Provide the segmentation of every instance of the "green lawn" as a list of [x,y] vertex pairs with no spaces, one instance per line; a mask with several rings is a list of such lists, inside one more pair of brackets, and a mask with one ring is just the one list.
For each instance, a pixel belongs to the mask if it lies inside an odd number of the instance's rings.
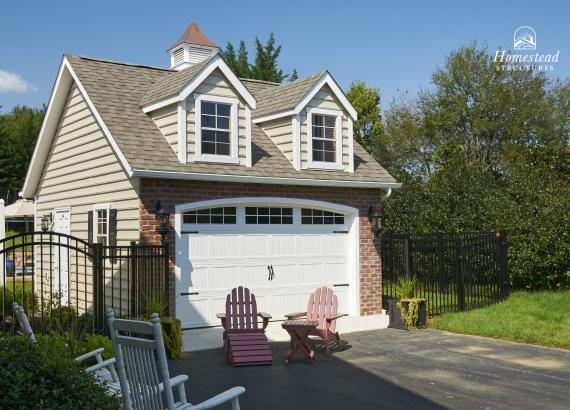
[[484,308],[463,312],[445,314],[432,320],[431,325],[438,329],[459,333],[478,335],[540,345],[570,349],[570,291],[552,292],[520,292],[513,292],[509,298],[501,303]]

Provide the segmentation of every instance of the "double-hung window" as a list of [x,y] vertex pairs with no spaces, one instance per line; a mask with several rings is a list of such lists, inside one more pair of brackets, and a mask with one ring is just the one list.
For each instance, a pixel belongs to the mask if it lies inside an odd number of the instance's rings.
[[309,163],[309,168],[338,169],[342,169],[342,112],[338,111],[315,109],[310,109],[307,114],[307,140]]
[[110,204],[103,204],[99,205],[95,205],[93,208],[93,243],[100,243],[105,246],[109,245],[110,208]]
[[205,161],[231,163],[238,163],[238,131],[237,127],[238,119],[238,103],[235,99],[212,96],[197,96],[195,100],[196,124],[196,145],[195,150],[196,160],[201,161]]

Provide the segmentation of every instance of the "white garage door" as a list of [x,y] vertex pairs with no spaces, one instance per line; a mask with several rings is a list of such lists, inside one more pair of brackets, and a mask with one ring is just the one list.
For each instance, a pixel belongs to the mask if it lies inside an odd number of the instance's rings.
[[256,296],[259,310],[268,312],[276,319],[283,319],[285,314],[305,310],[309,295],[318,287],[324,285],[333,288],[339,299],[340,311],[350,312],[350,288],[353,269],[353,246],[350,233],[353,217],[339,212],[306,206],[283,205],[254,203],[243,205],[225,205],[181,211],[178,217],[181,223],[177,246],[177,286],[176,313],[184,328],[220,325],[215,313],[224,312],[226,295],[232,288],[240,285],[251,289]]

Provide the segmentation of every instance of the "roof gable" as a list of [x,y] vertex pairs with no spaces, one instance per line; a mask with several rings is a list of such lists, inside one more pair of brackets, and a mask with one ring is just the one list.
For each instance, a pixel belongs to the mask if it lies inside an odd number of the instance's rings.
[[159,108],[184,100],[196,90],[196,89],[214,70],[219,69],[238,93],[252,109],[256,109],[256,100],[251,93],[229,67],[220,55],[218,54],[201,63],[187,69],[171,74],[163,79],[158,84],[154,84],[142,100],[141,105],[144,112],[147,113]]

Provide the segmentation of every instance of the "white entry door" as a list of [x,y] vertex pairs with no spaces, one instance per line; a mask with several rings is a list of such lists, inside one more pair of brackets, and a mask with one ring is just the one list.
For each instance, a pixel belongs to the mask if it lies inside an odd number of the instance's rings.
[[[184,328],[219,325],[216,314],[225,311],[226,296],[232,288],[239,286],[248,287],[255,294],[259,311],[269,312],[275,320],[284,319],[284,314],[301,311],[305,311],[310,294],[320,286],[332,287],[339,300],[339,309],[343,312],[350,312],[350,290],[352,269],[351,256],[352,244],[347,226],[352,218],[337,213],[336,224],[312,224],[306,216],[303,223],[302,208],[298,207],[292,208],[292,223],[282,224],[260,224],[246,223],[246,210],[256,206],[229,207],[236,214],[235,223],[223,224],[190,223],[184,224],[176,246],[177,281],[176,314]],[[200,218],[186,218],[187,222],[198,222]]]
[[[61,245],[52,245],[52,249],[54,264],[53,276],[54,282],[54,292],[61,292],[61,304],[67,304],[68,300],[69,272],[69,249],[67,246],[70,241],[66,238],[57,236],[57,239]],[[69,208],[54,209],[54,232],[70,235],[70,212]]]

